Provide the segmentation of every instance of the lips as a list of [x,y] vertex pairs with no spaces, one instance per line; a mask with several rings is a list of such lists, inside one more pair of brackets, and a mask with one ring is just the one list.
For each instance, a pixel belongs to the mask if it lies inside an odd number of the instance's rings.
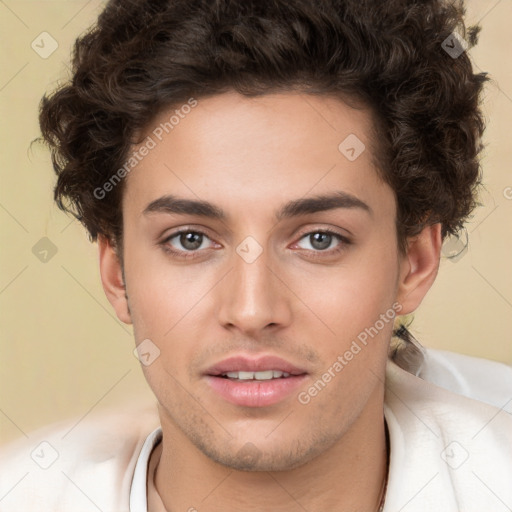
[[218,396],[232,404],[245,407],[264,407],[276,404],[290,397],[302,384],[307,377],[307,373],[304,369],[276,356],[265,356],[257,358],[252,358],[244,356],[239,356],[226,359],[210,367],[204,374],[206,381],[212,391]]

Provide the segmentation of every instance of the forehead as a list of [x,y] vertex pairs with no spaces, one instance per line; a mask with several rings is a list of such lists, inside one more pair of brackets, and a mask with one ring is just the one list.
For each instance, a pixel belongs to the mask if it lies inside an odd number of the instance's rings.
[[243,200],[245,206],[258,205],[260,210],[266,205],[282,203],[288,199],[342,190],[368,203],[385,185],[380,179],[374,163],[373,134],[374,127],[371,114],[367,109],[351,107],[336,98],[295,93],[277,94],[248,98],[233,92],[198,100],[160,112],[143,134],[143,142],[132,149],[136,152],[145,145],[150,147],[127,177],[125,201],[141,212],[153,201],[167,194],[194,199],[202,198],[217,204],[232,204],[236,199]]

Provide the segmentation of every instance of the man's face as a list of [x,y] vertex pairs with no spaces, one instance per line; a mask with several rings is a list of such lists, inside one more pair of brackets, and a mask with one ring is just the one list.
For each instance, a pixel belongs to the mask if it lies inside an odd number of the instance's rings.
[[[337,99],[295,94],[270,95],[251,99],[231,93],[202,100],[165,131],[162,127],[175,111],[162,112],[146,133],[149,151],[128,176],[123,199],[124,265],[128,303],[137,344],[149,339],[161,353],[143,372],[161,405],[163,429],[178,432],[213,460],[238,469],[275,470],[297,467],[326,451],[376,409],[382,418],[383,372],[395,313],[400,266],[395,227],[396,207],[393,190],[380,180],[371,160],[370,136],[371,120],[368,111],[352,109]],[[282,208],[290,202],[336,194],[344,200],[340,207],[323,210]],[[174,207],[169,197],[210,203],[226,215],[221,219]]]

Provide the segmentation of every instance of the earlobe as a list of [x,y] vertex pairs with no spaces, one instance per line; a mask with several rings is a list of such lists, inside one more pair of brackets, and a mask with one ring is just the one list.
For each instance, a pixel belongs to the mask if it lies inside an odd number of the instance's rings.
[[115,311],[118,318],[127,325],[132,323],[129,309],[122,268],[119,258],[115,249],[108,238],[99,235],[98,239],[100,272],[103,288],[108,299]]
[[402,306],[401,314],[408,314],[414,311],[420,304],[436,278],[439,266],[442,241],[441,232],[441,224],[439,223],[433,225],[427,226],[416,236],[409,238],[407,252],[403,257],[400,267],[400,274],[398,288],[397,300]]

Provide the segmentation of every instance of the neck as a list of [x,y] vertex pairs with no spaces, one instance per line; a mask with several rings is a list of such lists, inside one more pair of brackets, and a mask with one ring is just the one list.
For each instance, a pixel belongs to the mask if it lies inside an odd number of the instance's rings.
[[348,431],[331,447],[319,456],[300,467],[285,471],[269,472],[253,471],[239,471],[216,463],[199,451],[177,427],[160,411],[163,434],[162,447],[156,455],[159,459],[154,478],[155,486],[167,511],[206,509],[211,512],[272,510],[276,512],[285,512],[311,510],[329,510],[333,511],[352,510],[378,511],[387,472],[387,450],[384,417],[381,397],[379,407],[366,407]]

